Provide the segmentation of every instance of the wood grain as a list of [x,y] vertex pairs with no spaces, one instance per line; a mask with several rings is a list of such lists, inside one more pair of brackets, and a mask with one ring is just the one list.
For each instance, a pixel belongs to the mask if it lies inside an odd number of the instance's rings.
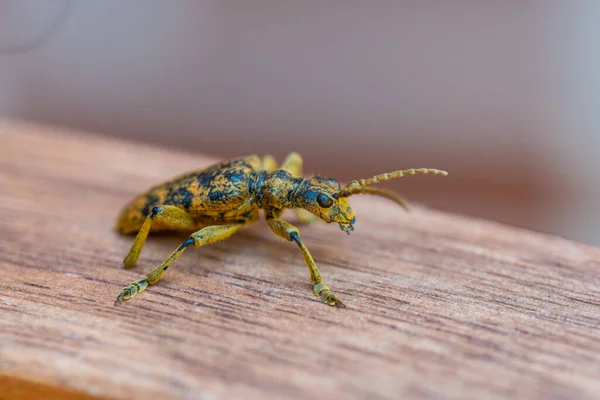
[[222,243],[185,253],[158,284],[119,308],[112,303],[123,285],[142,276],[187,237],[181,234],[151,236],[135,269],[123,270],[120,264],[133,239],[117,235],[111,227],[122,205],[138,192],[163,179],[209,165],[214,159],[48,127],[5,121],[0,124],[0,398],[34,398],[55,396],[122,398],[248,399],[281,398],[313,399],[486,398],[592,399],[600,397],[600,249],[483,220],[416,207],[410,215],[381,198],[359,197],[352,201],[358,215],[355,233],[347,237],[337,226],[322,224],[302,227],[302,234],[330,287],[343,299],[348,309],[334,309],[320,303],[311,292],[307,269],[296,247],[275,237],[262,221]]

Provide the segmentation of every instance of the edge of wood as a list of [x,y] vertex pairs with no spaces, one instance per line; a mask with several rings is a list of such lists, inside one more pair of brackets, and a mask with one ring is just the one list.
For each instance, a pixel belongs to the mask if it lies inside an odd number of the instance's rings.
[[40,380],[33,376],[25,376],[3,372],[0,372],[0,398],[14,400],[36,400],[40,399],[49,400],[67,400],[74,399],[91,400],[106,399],[106,397],[98,397],[69,385],[61,385],[57,382],[53,382]]

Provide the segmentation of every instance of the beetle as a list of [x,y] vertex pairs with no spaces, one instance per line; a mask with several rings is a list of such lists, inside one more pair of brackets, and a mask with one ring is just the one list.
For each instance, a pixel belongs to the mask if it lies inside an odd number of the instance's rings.
[[324,282],[312,256],[300,237],[298,228],[280,218],[285,209],[294,209],[301,222],[324,221],[328,223],[336,222],[342,230],[348,234],[354,229],[355,214],[347,198],[356,194],[370,194],[384,197],[406,208],[406,201],[392,190],[370,187],[375,183],[417,174],[448,175],[446,171],[426,168],[402,170],[353,181],[343,186],[335,179],[319,176],[305,178],[302,174],[303,159],[298,153],[293,152],[288,154],[279,168],[273,155],[263,156],[251,155],[217,163],[205,169],[183,175],[153,187],[136,197],[123,208],[116,222],[115,229],[122,234],[137,234],[130,249],[123,262],[125,268],[134,267],[149,233],[168,230],[195,231],[159,265],[142,279],[133,282],[121,290],[117,297],[115,305],[132,298],[157,282],[177,258],[190,246],[201,247],[227,239],[244,226],[257,221],[259,217],[259,210],[263,208],[268,225],[275,234],[286,240],[297,244],[308,268],[315,295],[331,306],[344,307],[343,303]]

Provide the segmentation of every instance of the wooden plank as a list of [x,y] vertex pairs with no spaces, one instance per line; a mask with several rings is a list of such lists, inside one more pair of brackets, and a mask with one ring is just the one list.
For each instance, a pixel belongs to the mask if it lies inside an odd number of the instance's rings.
[[[4,121],[0,126],[0,398],[34,398],[81,393],[109,398],[185,398],[190,399],[319,398],[536,398],[571,399],[598,398],[600,382],[600,249],[487,221],[443,213],[415,205],[410,215],[381,198],[361,197],[351,199],[358,215],[355,233],[347,237],[337,226],[322,224],[302,227],[302,235],[329,285],[346,302],[347,309],[335,309],[322,304],[312,294],[305,265],[296,247],[275,237],[263,221],[219,244],[186,252],[158,285],[120,307],[112,305],[117,293],[126,283],[139,278],[185,239],[185,234],[162,234],[149,238],[137,268],[124,271],[120,264],[133,239],[113,232],[114,220],[123,204],[140,190],[179,173],[209,165],[215,159],[52,128]],[[435,185],[438,178],[421,177]]]

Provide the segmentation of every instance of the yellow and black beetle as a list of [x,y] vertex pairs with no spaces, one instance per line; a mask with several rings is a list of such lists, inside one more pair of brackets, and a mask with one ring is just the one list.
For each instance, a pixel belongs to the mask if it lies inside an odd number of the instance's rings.
[[[370,194],[385,197],[406,208],[405,200],[393,191],[369,187],[373,183],[418,174],[440,174],[446,176],[447,172],[441,170],[424,168],[402,170],[353,181],[342,187],[336,180],[317,176],[307,179],[302,176],[302,157],[296,153],[290,153],[279,169],[273,156],[260,157],[252,155],[220,163],[203,170],[187,174],[154,187],[132,200],[123,210],[115,226],[120,233],[138,233],[123,265],[128,269],[135,265],[149,233],[166,230],[196,231],[143,279],[133,282],[122,290],[117,298],[116,303],[129,299],[157,282],[174,261],[190,246],[202,247],[228,238],[245,225],[257,221],[260,209],[265,209],[266,221],[275,234],[298,245],[309,269],[315,295],[321,298],[323,302],[333,306],[344,307],[342,303],[323,281],[320,273],[310,253],[300,238],[298,228],[279,218],[285,209],[295,209],[302,220],[307,222],[320,219],[328,223],[336,222],[346,234],[353,230],[355,214],[347,198],[355,194]],[[303,209],[312,214],[302,214]]]

